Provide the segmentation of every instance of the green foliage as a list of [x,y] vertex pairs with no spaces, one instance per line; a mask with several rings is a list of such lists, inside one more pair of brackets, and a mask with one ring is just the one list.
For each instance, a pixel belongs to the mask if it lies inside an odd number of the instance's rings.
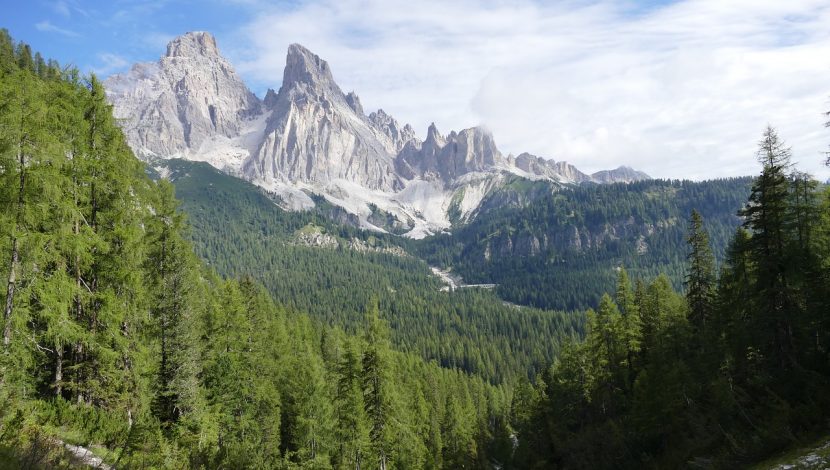
[[[76,71],[62,71],[0,30],[0,269],[8,283],[2,297],[4,341],[0,355],[0,461],[13,467],[69,468],[73,463],[63,444],[85,445],[117,468],[350,468],[360,461],[367,468],[441,468],[446,461],[465,468],[510,456],[493,443],[505,432],[510,389],[391,348],[385,318],[397,318],[389,298],[356,307],[355,313],[369,306],[366,322],[353,321],[349,335],[295,310],[314,301],[306,296],[287,308],[274,302],[274,296],[251,277],[235,271],[232,280],[222,279],[197,259],[189,243],[199,235],[190,234],[169,181],[152,182],[125,144],[97,78],[80,79]],[[397,269],[399,286],[412,277],[439,294],[424,265],[409,258],[338,253],[332,266],[341,280],[348,272],[347,260],[365,260],[364,286]],[[283,236],[316,221],[315,214],[272,212],[273,200],[260,192],[242,191],[239,200],[281,220],[265,220],[253,238],[273,230]],[[544,312],[530,312],[523,321],[546,318],[559,328],[560,317]],[[303,282],[313,285],[311,272],[297,269]],[[339,235],[346,239],[357,232],[344,227]],[[383,246],[385,240],[366,238],[370,246]],[[355,306],[365,297],[353,296],[347,299]],[[301,253],[283,245],[272,250]],[[548,345],[538,360],[549,357]],[[475,306],[462,311],[472,317]]]
[[[454,228],[451,235],[440,234],[412,243],[409,248],[435,266],[451,267],[469,283],[496,283],[498,295],[506,300],[545,309],[576,310],[597,306],[603,292],[613,289],[617,268],[625,265],[635,277],[649,278],[661,273],[668,275],[674,287],[679,289],[683,284],[685,272],[685,225],[683,221],[694,208],[705,218],[713,252],[721,258],[732,234],[741,221],[735,214],[749,193],[750,177],[699,182],[651,180],[627,184],[560,186],[539,182],[512,183],[489,197],[497,203],[490,204],[486,198],[479,213],[468,225]],[[517,206],[513,199],[523,202]]]
[[[702,218],[693,210],[687,239],[690,253],[685,298],[674,292],[668,278],[662,274],[646,286],[640,280],[632,293],[625,270],[620,273],[615,301],[604,295],[596,312],[589,312],[588,331],[584,342],[565,346],[550,371],[533,388],[523,387],[515,392],[513,414],[520,444],[513,464],[518,468],[555,465],[567,468],[674,468],[684,466],[726,468],[743,466],[826,429],[830,406],[830,364],[827,350],[830,283],[827,211],[830,192],[817,193],[817,185],[799,172],[789,172],[789,153],[773,130],[768,128],[760,145],[761,176],[754,181],[748,205],[741,211],[746,221],[732,238],[719,279],[715,279],[713,258]],[[625,321],[635,315],[638,322]]]
[[690,250],[688,257],[689,265],[689,271],[686,277],[685,285],[686,289],[686,297],[690,310],[689,315],[690,321],[695,329],[698,336],[706,336],[706,323],[711,320],[716,285],[715,262],[711,249],[708,235],[703,225],[702,216],[694,209],[691,214],[689,233],[687,240]]
[[[356,334],[363,327],[363,308],[377,298],[381,317],[389,325],[391,343],[397,350],[416,354],[443,367],[456,368],[485,377],[497,384],[520,376],[532,377],[553,359],[561,338],[578,336],[585,319],[580,313],[564,313],[507,305],[493,292],[471,289],[441,292],[442,285],[424,262],[414,257],[376,251],[362,252],[347,248],[349,240],[360,240],[371,246],[392,247],[405,241],[388,235],[372,234],[334,223],[324,212],[330,209],[320,203],[317,212],[290,212],[280,209],[270,196],[251,184],[221,173],[205,164],[175,160],[167,163],[179,198],[193,228],[191,235],[196,252],[221,274],[229,277],[250,276],[265,285],[278,302],[297,311],[306,312],[322,322]],[[297,233],[318,229],[343,241],[337,248],[307,246],[297,242]]]

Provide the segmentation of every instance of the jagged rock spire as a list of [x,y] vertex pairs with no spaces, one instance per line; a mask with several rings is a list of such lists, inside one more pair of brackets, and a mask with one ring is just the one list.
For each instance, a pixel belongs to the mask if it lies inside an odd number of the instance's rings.
[[339,88],[335,83],[330,68],[327,62],[301,45],[297,44],[291,44],[288,48],[286,63],[283,79],[283,88],[287,88],[297,84],[304,84],[314,88],[336,88],[339,92]]
[[219,51],[214,36],[207,32],[199,31],[194,32],[189,32],[174,39],[168,44],[167,48],[166,57],[220,57]]

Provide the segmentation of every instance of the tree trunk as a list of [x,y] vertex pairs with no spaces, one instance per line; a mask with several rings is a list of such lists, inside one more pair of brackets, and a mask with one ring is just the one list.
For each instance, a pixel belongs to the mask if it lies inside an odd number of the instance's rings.
[[[77,376],[76,374],[75,379],[77,394],[77,402],[79,405],[84,403],[84,396],[82,388],[83,378],[83,367],[80,367],[77,371]],[[75,360],[74,361],[76,365],[82,364],[84,355],[84,351],[83,344],[79,341],[75,346],[74,356]]]
[[18,144],[18,152],[17,156],[20,174],[19,181],[19,188],[16,217],[13,235],[11,263],[7,289],[6,302],[4,312],[4,348],[7,350],[11,339],[11,316],[13,309],[16,284],[16,270],[19,260],[19,250],[17,232],[19,230],[24,202],[25,176],[25,158],[22,147],[23,142],[22,137]]
[[3,339],[4,347],[7,349],[10,343],[11,337],[11,315],[13,308],[13,304],[16,282],[16,269],[18,261],[18,242],[16,237],[14,237],[12,245],[12,251],[10,273],[9,273],[5,306],[4,313],[4,330]]
[[57,345],[55,350],[56,352],[55,376],[54,380],[55,384],[55,396],[59,398],[62,396],[63,372],[63,345]]

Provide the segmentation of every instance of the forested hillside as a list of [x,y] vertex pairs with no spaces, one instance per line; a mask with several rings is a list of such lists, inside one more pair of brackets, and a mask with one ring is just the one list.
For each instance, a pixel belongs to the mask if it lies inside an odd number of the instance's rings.
[[573,310],[596,307],[603,292],[612,288],[618,268],[624,265],[634,276],[650,278],[664,272],[677,290],[681,287],[685,270],[684,237],[688,215],[695,208],[704,216],[717,259],[721,260],[731,236],[741,220],[736,213],[749,194],[750,177],[699,182],[652,180],[604,185],[589,184],[560,187],[544,182],[514,181],[482,203],[483,210],[471,223],[457,228],[449,235],[438,235],[413,243],[413,250],[432,264],[450,267],[470,283],[496,283],[498,294],[508,301],[548,309]]
[[686,239],[688,259],[683,295],[675,292],[664,274],[648,282],[633,281],[621,270],[613,294],[603,296],[596,311],[589,311],[587,339],[565,346],[552,367],[536,385],[517,389],[514,404],[519,445],[515,465],[519,468],[679,468],[738,468],[777,451],[814,439],[815,433],[826,434],[830,413],[830,197],[830,190],[817,191],[817,183],[792,168],[789,150],[771,127],[764,135],[758,154],[763,171],[753,182],[749,199],[740,213],[745,220],[730,242],[722,269],[716,270],[709,234],[699,212],[692,212]]
[[[563,313],[507,305],[492,292],[473,289],[443,292],[440,280],[432,275],[426,263],[413,256],[349,248],[350,240],[359,240],[372,247],[396,247],[404,241],[396,237],[371,233],[333,222],[327,216],[330,209],[324,205],[312,212],[286,212],[257,187],[219,172],[205,164],[174,160],[165,164],[193,228],[192,233],[195,250],[220,273],[232,277],[249,275],[259,280],[280,303],[353,333],[362,323],[362,308],[373,298],[379,299],[382,316],[388,321],[396,349],[417,354],[440,365],[477,374],[497,383],[519,377],[533,377],[552,360],[562,338],[580,335],[585,319],[581,313]],[[298,242],[298,234],[310,225],[342,242],[336,246],[309,246]]]
[[390,349],[388,329],[375,302],[365,302],[351,334],[325,327],[307,316],[274,303],[268,293],[250,278],[223,280],[195,258],[171,183],[151,181],[122,139],[98,80],[46,61],[1,30],[0,45],[0,269],[8,283],[3,296],[3,350],[0,356],[0,462],[4,468],[64,468],[74,463],[63,444],[85,445],[118,468],[358,468],[479,467],[509,459],[509,389],[454,371]]

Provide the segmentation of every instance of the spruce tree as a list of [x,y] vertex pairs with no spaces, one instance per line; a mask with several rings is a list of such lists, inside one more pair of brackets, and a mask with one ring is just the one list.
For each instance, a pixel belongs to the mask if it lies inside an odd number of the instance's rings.
[[147,259],[147,272],[151,274],[148,280],[150,290],[154,295],[152,311],[159,336],[159,349],[156,381],[154,385],[155,397],[153,408],[155,416],[167,427],[176,422],[182,413],[188,413],[193,405],[193,384],[199,371],[194,365],[195,345],[191,344],[186,330],[194,327],[194,315],[191,310],[194,302],[191,291],[196,281],[192,274],[193,268],[190,264],[189,247],[181,237],[183,221],[174,198],[172,186],[167,180],[158,182],[158,196],[156,209],[149,232],[151,250]]
[[642,327],[640,313],[637,305],[635,293],[632,287],[626,270],[621,267],[618,276],[616,294],[615,299],[622,316],[622,332],[621,340],[623,341],[625,352],[625,360],[627,369],[626,380],[627,385],[631,386],[636,376],[636,358],[640,351],[642,340]]
[[789,229],[792,225],[790,206],[790,181],[787,173],[791,165],[791,150],[786,146],[772,127],[768,127],[759,145],[758,159],[762,166],[762,172],[753,185],[747,206],[740,213],[745,218],[744,225],[751,233],[750,248],[754,262],[755,289],[759,300],[757,307],[758,320],[756,324],[759,346],[765,354],[774,359],[780,367],[794,366],[797,362],[794,349],[792,308],[793,304],[790,276],[791,266],[789,255],[790,234]]
[[342,353],[337,368],[337,379],[334,404],[335,404],[336,436],[337,445],[335,462],[338,468],[361,468],[364,461],[368,438],[368,427],[364,405],[359,354],[351,340],[346,339],[341,347]]
[[[687,256],[689,266],[685,281],[686,293],[686,299],[689,306],[689,320],[697,335],[702,337],[706,332],[707,322],[712,314],[713,303],[716,285],[714,257],[710,246],[708,234],[704,226],[702,217],[697,210],[692,210],[689,226],[687,240],[689,247],[689,252]],[[703,342],[703,338],[698,337],[695,341]]]
[[392,403],[389,361],[388,333],[385,326],[379,317],[379,311],[377,300],[373,300],[366,314],[367,323],[365,333],[366,350],[364,351],[362,363],[362,375],[365,410],[370,423],[370,438],[374,454],[377,459],[380,470],[386,470],[390,449],[390,424],[392,420]]

